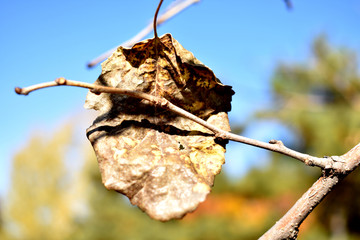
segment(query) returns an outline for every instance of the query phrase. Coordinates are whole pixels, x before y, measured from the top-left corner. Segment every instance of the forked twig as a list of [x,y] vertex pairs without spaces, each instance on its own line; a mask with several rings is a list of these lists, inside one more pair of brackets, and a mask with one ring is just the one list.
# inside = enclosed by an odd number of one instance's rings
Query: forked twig
[[[201,0],[184,0],[168,9],[167,11],[160,16],[159,17],[157,21],[157,26],[161,25],[163,23],[193,4],[198,2]],[[131,47],[131,46],[145,38],[154,28],[154,25],[152,21],[150,24],[149,24],[135,36],[127,41],[120,44],[120,46],[127,47]],[[106,59],[107,58],[118,48],[116,47],[109,50],[92,60],[86,65],[90,68],[91,68],[95,66]]]
[[207,128],[213,132],[215,136],[221,138],[247,144],[283,154],[299,160],[310,166],[316,166],[322,168],[324,172],[324,176],[320,177],[309,189],[293,206],[281,219],[260,238],[261,240],[288,239],[296,239],[298,234],[300,225],[318,204],[329,194],[333,187],[337,185],[347,175],[360,165],[360,143],[342,156],[336,156],[320,158],[297,152],[284,146],[281,141],[272,140],[268,143],[248,138],[225,131],[182,109],[173,104],[164,98],[159,97],[139,91],[134,91],[118,88],[103,86],[59,78],[54,81],[35,85],[24,88],[15,88],[16,93],[26,95],[33,91],[44,88],[65,85],[86,88],[97,94],[104,93],[123,94],[137,98],[146,100],[151,104],[158,106],[171,111],[181,116],[189,119]]
[[347,175],[360,165],[360,143],[344,155],[320,158],[315,157],[292,150],[284,146],[281,141],[272,140],[268,143],[248,138],[225,131],[182,109],[173,104],[166,99],[142,92],[123,89],[92,84],[59,78],[54,81],[35,85],[24,88],[15,88],[16,93],[26,95],[33,91],[44,88],[49,87],[65,85],[86,88],[97,94],[104,93],[123,94],[137,98],[146,100],[151,104],[158,106],[171,111],[181,116],[189,119],[205,127],[213,132],[215,136],[221,138],[247,144],[283,154],[299,160],[310,166],[316,166],[322,168],[326,174],[318,179],[313,185],[295,204],[279,221],[260,238],[261,240],[288,239],[296,239],[298,234],[300,225],[312,211],[337,184]]
[[151,104],[158,106],[171,111],[181,116],[189,119],[207,128],[213,132],[215,136],[221,138],[247,144],[283,154],[299,160],[310,166],[316,166],[322,168],[324,172],[324,176],[320,177],[280,220],[261,237],[260,240],[289,239],[296,239],[298,234],[300,225],[312,211],[342,179],[360,165],[360,143],[342,156],[337,156],[318,158],[292,150],[284,146],[281,141],[272,140],[268,143],[248,138],[225,131],[182,109],[173,104],[164,98],[159,97],[139,91],[134,91],[118,88],[103,86],[65,79],[66,78],[59,78],[54,81],[39,84],[23,88],[15,88],[16,93],[26,95],[33,91],[44,88],[65,85],[86,88],[97,94],[104,93],[123,94],[137,98],[146,100]]

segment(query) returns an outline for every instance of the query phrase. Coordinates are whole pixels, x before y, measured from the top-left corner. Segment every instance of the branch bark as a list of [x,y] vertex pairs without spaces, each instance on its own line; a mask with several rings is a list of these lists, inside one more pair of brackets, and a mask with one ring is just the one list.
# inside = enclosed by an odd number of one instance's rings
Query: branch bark
[[360,144],[359,144],[340,157],[346,162],[343,166],[343,173],[336,173],[324,170],[324,176],[320,177],[303,195],[281,219],[260,238],[260,240],[291,239],[296,239],[298,235],[300,225],[313,210],[331,191],[338,184],[360,164]]

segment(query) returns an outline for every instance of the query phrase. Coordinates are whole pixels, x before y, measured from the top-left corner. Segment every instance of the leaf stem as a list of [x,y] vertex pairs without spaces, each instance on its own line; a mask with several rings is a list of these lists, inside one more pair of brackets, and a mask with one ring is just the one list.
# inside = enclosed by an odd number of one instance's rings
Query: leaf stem
[[158,37],[157,30],[157,17],[161,6],[163,2],[163,0],[160,0],[160,1],[156,10],[154,18],[153,26],[154,32],[154,36],[157,40]]

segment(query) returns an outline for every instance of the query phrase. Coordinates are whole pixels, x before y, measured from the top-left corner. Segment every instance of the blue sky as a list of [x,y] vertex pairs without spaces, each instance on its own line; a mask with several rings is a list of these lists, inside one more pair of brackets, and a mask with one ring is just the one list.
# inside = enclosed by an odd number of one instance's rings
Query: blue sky
[[[83,89],[61,87],[42,90],[32,93],[28,96],[19,96],[14,93],[14,86],[24,86],[52,80],[61,76],[78,81],[94,82],[101,71],[100,66],[90,70],[86,68],[86,63],[103,52],[127,40],[136,34],[151,20],[158,1],[142,0],[104,0],[50,1],[0,0],[0,38],[1,100],[3,111],[1,119],[2,135],[0,142],[0,196],[4,194],[9,185],[12,156],[24,146],[31,135],[38,132],[49,135],[59,126],[72,116],[86,112],[82,107],[87,91]],[[316,34],[326,33],[333,44],[347,46],[357,51],[360,57],[360,1],[354,0],[343,1],[331,0],[293,0],[294,10],[287,11],[282,0],[262,1],[246,0],[242,1],[234,0],[221,1],[217,0],[202,0],[158,28],[159,35],[169,32],[187,49],[213,70],[223,83],[233,86],[236,93],[233,100],[233,110],[230,114],[231,124],[241,123],[256,110],[271,104],[269,93],[269,80],[273,68],[279,61],[292,62],[305,60],[309,55],[309,44]],[[234,176],[243,173],[249,166],[258,164],[266,152],[237,144],[229,144],[225,169]],[[268,124],[262,124],[244,133],[265,141],[274,138],[282,138],[286,144],[286,133],[272,131]],[[162,10],[174,1],[165,0]],[[84,138],[88,125],[84,125]],[[93,119],[88,119],[89,125]]]

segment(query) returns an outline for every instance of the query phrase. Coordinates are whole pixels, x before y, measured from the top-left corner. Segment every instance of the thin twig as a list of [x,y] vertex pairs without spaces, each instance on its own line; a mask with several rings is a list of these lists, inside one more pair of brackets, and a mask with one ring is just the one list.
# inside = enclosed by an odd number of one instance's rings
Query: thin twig
[[[173,17],[177,14],[193,4],[198,2],[201,0],[185,0],[175,5],[170,8],[158,18],[157,22],[157,26],[161,25],[163,23]],[[120,46],[127,47],[131,47],[132,46],[146,37],[154,28],[152,21],[150,24],[149,24],[135,36],[127,41],[119,45]],[[107,58],[118,48],[118,46],[116,47],[111,49],[92,60],[86,65],[90,68],[91,68],[95,66],[106,59]]]
[[216,137],[242,143],[280,153],[299,160],[309,166],[316,166],[325,169],[332,169],[334,172],[343,173],[344,169],[344,162],[341,157],[336,156],[320,158],[301,153],[288,148],[280,141],[272,140],[268,143],[238,135],[223,130],[213,125],[173,104],[164,98],[159,97],[139,91],[135,91],[118,88],[103,86],[65,79],[63,78],[59,78],[54,81],[35,85],[24,88],[15,88],[16,93],[26,95],[35,90],[48,87],[63,85],[87,88],[96,93],[102,93],[123,94],[137,98],[146,100],[150,102],[150,104],[156,105],[173,112],[181,116],[189,119],[199,124],[212,131]]

